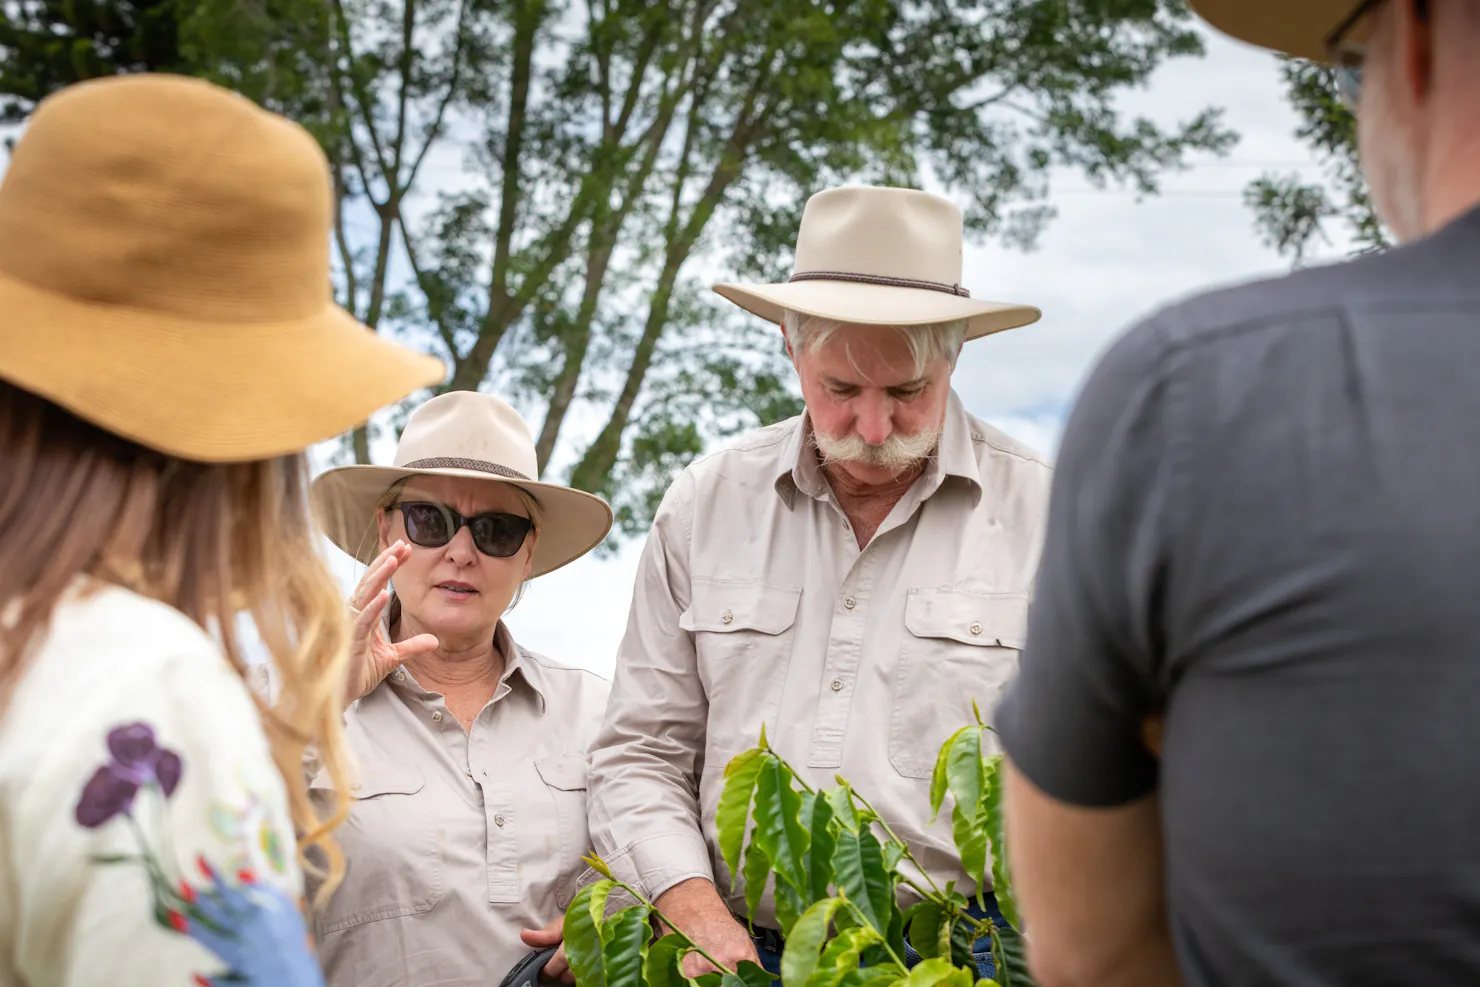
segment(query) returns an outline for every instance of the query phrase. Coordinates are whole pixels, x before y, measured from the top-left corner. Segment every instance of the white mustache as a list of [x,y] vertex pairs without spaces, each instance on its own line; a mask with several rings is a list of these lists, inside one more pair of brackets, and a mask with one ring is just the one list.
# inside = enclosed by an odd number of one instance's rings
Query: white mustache
[[910,435],[892,434],[878,445],[866,443],[856,432],[839,439],[818,431],[814,432],[814,438],[824,465],[850,463],[902,472],[930,456],[939,443],[940,429],[926,429]]

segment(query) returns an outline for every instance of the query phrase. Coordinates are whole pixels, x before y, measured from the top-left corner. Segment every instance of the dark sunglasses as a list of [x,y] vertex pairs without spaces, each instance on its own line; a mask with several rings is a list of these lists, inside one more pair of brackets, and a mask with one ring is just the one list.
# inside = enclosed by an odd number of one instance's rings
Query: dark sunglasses
[[444,505],[432,502],[400,502],[390,509],[402,511],[408,539],[414,544],[423,547],[442,547],[449,543],[463,526],[469,527],[475,547],[483,554],[498,558],[510,558],[520,549],[534,525],[529,517],[495,511],[466,518]]
[[[1326,39],[1326,47],[1332,64],[1339,97],[1348,109],[1354,113],[1359,105],[1367,50],[1367,42],[1351,40],[1349,36],[1360,21],[1371,13],[1384,0],[1364,0],[1338,25]],[[1426,23],[1428,16],[1428,0],[1414,0],[1415,18]]]

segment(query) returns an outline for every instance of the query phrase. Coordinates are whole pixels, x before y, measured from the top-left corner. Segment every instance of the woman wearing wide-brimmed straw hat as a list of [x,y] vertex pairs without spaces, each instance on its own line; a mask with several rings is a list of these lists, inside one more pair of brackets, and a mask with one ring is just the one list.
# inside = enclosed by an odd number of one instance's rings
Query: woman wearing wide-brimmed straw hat
[[[299,763],[310,743],[332,777],[346,776],[340,711],[349,628],[332,577],[315,550],[304,448],[363,421],[374,409],[442,379],[442,365],[380,340],[331,303],[327,245],[333,206],[327,161],[307,131],[219,87],[175,77],[138,75],[76,85],[42,102],[16,147],[0,193],[0,693],[0,985],[146,985],[227,983],[295,987],[323,982],[305,929],[296,836],[324,851],[330,887],[343,867],[307,792]],[[245,683],[237,626],[248,616],[279,670],[285,700],[273,714],[260,711]]]
[[[597,729],[608,691],[606,681],[589,672],[557,664],[517,646],[502,618],[526,581],[561,567],[596,547],[611,528],[612,512],[603,499],[556,484],[538,482],[534,444],[526,424],[508,404],[485,393],[449,392],[420,405],[408,420],[391,467],[354,466],[328,471],[313,483],[314,509],[334,544],[370,567],[349,602],[355,617],[345,730],[360,765],[354,807],[340,840],[348,860],[345,881],[316,924],[320,953],[330,987],[362,984],[399,985],[493,983],[534,947],[552,947],[560,941],[560,920],[576,889],[589,845],[585,813],[586,750]],[[328,798],[335,780],[319,774],[311,788]],[[555,955],[545,975],[566,974],[563,956]]]

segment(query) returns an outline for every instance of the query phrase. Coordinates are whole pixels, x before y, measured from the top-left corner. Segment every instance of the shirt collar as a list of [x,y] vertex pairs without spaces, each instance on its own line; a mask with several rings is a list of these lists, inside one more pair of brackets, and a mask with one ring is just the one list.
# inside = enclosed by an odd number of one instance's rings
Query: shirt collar
[[[543,668],[518,646],[504,622],[500,621],[494,632],[494,642],[504,660],[505,666],[491,702],[497,702],[518,686],[528,688],[539,704],[542,714],[547,708],[547,685],[543,673]],[[408,696],[423,700],[438,698],[439,694],[427,691],[419,684],[410,671],[401,664],[387,679],[392,688]]]
[[[958,395],[953,389],[949,395],[937,453],[929,461],[923,474],[922,499],[932,495],[948,477],[958,477],[970,485],[974,503],[979,501],[982,493],[982,482],[973,442],[970,420]],[[780,450],[774,487],[789,509],[793,506],[796,493],[800,492],[815,499],[827,497],[828,485],[821,469],[809,413],[803,411]]]

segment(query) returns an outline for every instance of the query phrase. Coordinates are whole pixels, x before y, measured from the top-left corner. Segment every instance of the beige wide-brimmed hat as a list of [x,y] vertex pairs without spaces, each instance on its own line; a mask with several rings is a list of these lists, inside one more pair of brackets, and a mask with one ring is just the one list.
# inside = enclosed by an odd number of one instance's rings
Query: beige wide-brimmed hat
[[612,528],[613,510],[597,496],[558,484],[538,481],[537,453],[527,424],[509,404],[495,397],[477,392],[451,391],[428,400],[411,414],[398,444],[392,467],[357,465],[328,470],[313,481],[312,498],[315,515],[334,545],[367,565],[379,554],[377,516],[382,498],[394,483],[413,476],[441,476],[514,485],[526,491],[539,505],[540,527],[531,570],[531,579],[565,565],[595,548]]
[[364,421],[372,411],[444,378],[442,362],[381,339],[331,302],[329,242],[334,204],[328,161],[307,130],[221,87],[182,77],[142,74],[78,83],[40,102],[0,185],[0,377],[126,439],[186,459],[221,462],[261,459],[298,451]]
[[1196,14],[1222,32],[1251,44],[1319,62],[1329,61],[1327,41],[1340,25],[1350,17],[1358,5],[1357,0],[1190,0],[1190,5]]
[[972,299],[962,286],[963,226],[961,211],[947,199],[914,189],[859,186],[830,189],[815,194],[806,202],[795,249],[794,271],[788,282],[780,284],[715,284],[713,290],[751,312],[779,325],[785,309],[847,323],[904,326],[966,320],[968,340],[1036,322],[1042,313],[1034,306]]

